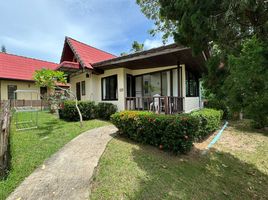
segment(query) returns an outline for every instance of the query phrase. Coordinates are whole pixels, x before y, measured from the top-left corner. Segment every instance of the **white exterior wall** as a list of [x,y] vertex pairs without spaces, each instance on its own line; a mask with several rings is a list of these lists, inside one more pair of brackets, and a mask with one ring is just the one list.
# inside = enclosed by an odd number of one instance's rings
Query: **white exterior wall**
[[[125,68],[116,68],[118,69],[113,69],[104,71],[104,74],[100,75],[93,75],[93,80],[94,86],[92,92],[92,93],[94,96],[94,101],[99,102],[103,102],[112,103],[116,105],[119,111],[124,110],[125,105],[126,87],[126,77]],[[118,96],[118,100],[102,100],[101,87],[101,79],[105,77],[111,76],[113,75],[117,75],[118,84],[117,82],[118,90],[117,92]]]
[[200,108],[200,104],[199,97],[185,97],[185,100],[184,109],[186,113],[190,112],[194,110],[196,110]]
[[[34,94],[32,94],[32,99],[35,100],[39,100],[40,98],[40,94],[39,96],[40,91],[40,87],[37,87],[34,82],[24,81],[3,80],[0,80],[0,100],[8,100],[8,85],[15,85],[17,86],[17,90],[36,90],[38,91],[38,95]],[[17,99],[20,100],[31,100],[31,98],[30,93],[18,93],[17,95]]]
[[81,73],[83,74],[80,74],[76,76],[70,78],[71,92],[72,90],[73,94],[76,94],[76,83],[79,82],[80,82],[80,86],[81,88],[82,87],[81,82],[84,81],[85,81],[85,95],[82,95],[82,89],[80,88],[81,94],[81,100],[85,101],[86,100],[93,100],[93,96],[92,98],[90,90],[91,92],[92,90],[92,80],[91,75],[88,79],[86,76],[86,73]]

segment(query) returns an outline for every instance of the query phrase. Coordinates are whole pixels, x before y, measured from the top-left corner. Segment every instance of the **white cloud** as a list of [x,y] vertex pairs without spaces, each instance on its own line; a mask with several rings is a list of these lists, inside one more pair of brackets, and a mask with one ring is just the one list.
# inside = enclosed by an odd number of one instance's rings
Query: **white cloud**
[[144,42],[144,48],[147,49],[155,48],[163,45],[162,40],[160,39],[146,39]]

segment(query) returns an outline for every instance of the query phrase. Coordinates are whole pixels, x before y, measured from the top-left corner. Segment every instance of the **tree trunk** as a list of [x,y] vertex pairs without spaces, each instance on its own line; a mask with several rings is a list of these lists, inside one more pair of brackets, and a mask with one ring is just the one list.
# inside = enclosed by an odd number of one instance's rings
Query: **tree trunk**
[[81,112],[78,106],[78,101],[76,97],[75,100],[75,105],[77,110],[79,114],[80,122],[80,127],[84,126],[83,125],[83,121]]
[[239,114],[239,120],[243,120],[243,114],[242,109]]

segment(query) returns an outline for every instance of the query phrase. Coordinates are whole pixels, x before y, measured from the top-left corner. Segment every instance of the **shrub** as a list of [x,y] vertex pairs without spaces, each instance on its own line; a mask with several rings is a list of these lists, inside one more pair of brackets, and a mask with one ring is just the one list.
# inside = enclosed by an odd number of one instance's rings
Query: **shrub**
[[217,100],[215,99],[210,99],[212,100],[208,100],[205,104],[205,108],[210,108],[218,110],[222,110],[223,111],[223,115],[222,118],[224,119],[228,119],[231,117],[231,113],[230,110],[226,104],[226,102]]
[[132,111],[124,111],[117,113],[113,114],[111,118],[113,124],[118,128],[120,133],[129,138],[135,141],[163,148],[165,150],[171,151],[175,153],[184,153],[188,152],[191,148],[193,144],[194,135],[197,130],[198,126],[198,120],[194,117],[188,114],[178,115],[159,115],[152,113],[148,112]]
[[[84,120],[88,120],[96,118],[104,119],[105,120],[109,120],[111,115],[115,113],[117,109],[116,106],[111,103],[100,103],[96,105],[93,101],[78,101],[78,106],[81,112],[83,119]],[[72,101],[68,100],[63,103],[63,107],[59,110],[59,114],[60,118],[65,120],[68,121],[79,121],[79,115],[77,110],[75,106],[75,101]]]
[[[60,118],[65,120],[68,121],[79,121],[79,115],[77,110],[75,106],[75,101],[72,101],[68,100],[63,103],[63,109],[62,107],[59,111],[59,114]],[[82,116],[84,120],[94,119],[96,116],[96,106],[94,102],[90,101],[79,101],[78,104],[78,106],[81,112]]]
[[200,109],[202,110],[195,111],[190,114],[192,116],[196,117],[199,121],[198,130],[195,134],[195,140],[201,140],[205,138],[210,134],[216,130],[217,130],[220,124],[223,113],[224,112],[220,110],[208,109]]
[[116,113],[111,116],[111,120],[114,125],[119,129],[119,133],[137,142],[148,144],[176,153],[184,153],[189,152],[191,148],[194,140],[200,140],[205,138],[219,127],[222,115],[222,111],[219,111],[211,109],[204,109],[197,111],[195,111],[189,114],[169,115],[155,114],[155,113],[140,111],[125,111]]
[[111,103],[106,103],[102,102],[98,104],[96,108],[97,117],[100,119],[107,120],[109,120],[111,115],[115,113],[117,110],[117,109],[116,105],[115,105]]

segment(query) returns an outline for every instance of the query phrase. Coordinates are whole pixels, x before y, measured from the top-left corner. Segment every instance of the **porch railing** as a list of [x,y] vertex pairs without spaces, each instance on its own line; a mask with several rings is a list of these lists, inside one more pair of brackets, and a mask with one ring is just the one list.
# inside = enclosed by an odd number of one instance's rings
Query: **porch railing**
[[126,97],[125,100],[125,109],[128,110],[143,110],[152,111],[158,113],[172,114],[181,113],[183,112],[183,102],[184,98],[183,97],[165,96],[158,96],[156,97]]

